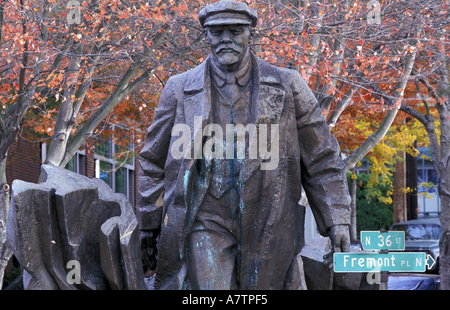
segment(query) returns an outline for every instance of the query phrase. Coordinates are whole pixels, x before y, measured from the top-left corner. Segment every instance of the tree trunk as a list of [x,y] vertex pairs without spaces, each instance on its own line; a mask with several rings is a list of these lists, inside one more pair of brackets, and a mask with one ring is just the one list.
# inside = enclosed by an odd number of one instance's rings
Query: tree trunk
[[[441,287],[444,290],[450,290],[450,148],[442,146],[441,157],[441,162],[439,163],[440,171],[440,175],[439,192],[441,204],[441,230],[440,253],[440,265]],[[442,126],[442,130],[446,129],[446,133],[442,132],[441,141],[446,139],[448,144],[450,140],[450,125]],[[447,110],[447,115],[450,115]],[[447,118],[447,124],[449,122]]]
[[441,224],[440,256],[439,260],[441,284],[442,290],[450,290],[450,94],[450,88],[448,78],[448,73],[445,69],[446,67],[442,65],[441,81],[438,87],[442,92],[436,91],[430,83],[423,76],[417,79],[426,86],[429,93],[437,102],[436,107],[439,113],[441,134],[439,143],[434,121],[428,111],[428,103],[423,99],[424,104],[427,109],[427,114],[422,114],[410,106],[402,105],[402,110],[420,121],[424,126],[430,140],[434,166],[439,175],[439,194],[441,205],[441,214],[440,218]]
[[350,238],[351,242],[356,242],[357,240],[357,225],[356,208],[357,208],[356,199],[357,185],[356,178],[352,177],[351,177],[350,185],[351,205],[351,217],[350,234]]
[[449,181],[450,168],[450,164],[447,163],[447,166],[443,169],[440,187],[441,215],[441,234],[440,247],[439,270],[442,290],[450,290],[450,197],[449,193],[450,187]]
[[438,105],[441,123],[441,159],[438,164],[440,177],[439,186],[439,192],[441,204],[441,231],[440,254],[440,265],[441,287],[444,290],[450,290],[450,106],[450,96],[447,96],[447,100],[442,105]]
[[13,253],[6,241],[6,230],[7,216],[9,208],[10,200],[9,186],[6,180],[6,170],[5,172],[6,164],[6,156],[0,163],[0,290],[2,289],[3,283],[4,271]]
[[[417,219],[418,200],[417,195],[417,158],[407,153],[406,156],[406,186],[411,190],[406,194],[407,214],[407,220]],[[415,147],[417,147],[417,143],[415,143]]]
[[406,159],[404,151],[400,151],[396,154],[400,159],[396,161],[394,165],[393,198],[394,219],[394,223],[403,222],[407,220],[406,203],[406,194],[404,190],[406,187],[406,176],[405,167],[406,169],[405,161]]
[[[417,54],[417,49],[414,49],[413,53],[407,55],[405,61],[403,68],[404,73],[397,84],[393,95],[385,100],[386,102],[390,102],[391,108],[387,113],[377,130],[368,137],[365,142],[350,154],[344,161],[345,164],[344,169],[346,171],[354,167],[361,160],[366,156],[368,152],[374,148],[386,134],[393,122],[401,106],[401,103],[403,99],[403,94],[410,76]],[[413,41],[413,46],[415,46],[417,42]]]
[[440,159],[438,163],[439,177],[439,192],[441,204],[441,218],[440,216],[441,226],[440,255],[440,273],[441,289],[446,290],[450,290],[450,91],[449,70],[450,62],[446,54],[446,48],[443,44],[438,55],[438,63],[442,64],[437,71],[439,74],[439,80],[437,86],[437,92],[433,96],[438,99],[437,109],[439,113],[441,134],[440,139]]

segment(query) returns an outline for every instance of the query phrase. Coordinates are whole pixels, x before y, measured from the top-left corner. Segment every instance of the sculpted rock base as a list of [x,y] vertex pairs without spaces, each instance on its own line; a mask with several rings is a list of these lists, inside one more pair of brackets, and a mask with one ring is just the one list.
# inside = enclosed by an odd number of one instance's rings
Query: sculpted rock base
[[39,184],[29,183],[17,180],[13,182],[12,189],[13,193],[8,220],[8,241],[12,248],[17,259],[24,269],[24,289],[101,289],[146,289],[139,248],[139,230],[132,206],[124,195],[112,192],[109,186],[101,180],[88,178],[65,169],[43,164]]
[[304,267],[305,279],[308,290],[331,290],[333,287],[333,271],[325,261],[323,257],[331,252],[331,243],[329,238],[321,237],[316,237],[309,242],[302,250],[300,254],[302,258]]

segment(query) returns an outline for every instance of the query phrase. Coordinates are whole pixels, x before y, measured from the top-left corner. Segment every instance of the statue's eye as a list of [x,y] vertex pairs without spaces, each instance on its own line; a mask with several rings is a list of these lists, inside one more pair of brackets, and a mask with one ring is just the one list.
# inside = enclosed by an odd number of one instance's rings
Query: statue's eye
[[218,36],[222,34],[223,30],[221,29],[212,29],[214,30],[210,30],[210,33],[215,36]]

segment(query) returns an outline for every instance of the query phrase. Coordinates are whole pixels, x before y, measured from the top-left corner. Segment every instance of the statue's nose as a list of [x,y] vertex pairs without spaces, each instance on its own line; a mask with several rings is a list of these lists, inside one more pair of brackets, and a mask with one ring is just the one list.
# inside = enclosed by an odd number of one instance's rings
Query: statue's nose
[[221,41],[225,43],[232,42],[232,35],[230,31],[226,29],[225,29],[222,34],[222,38]]

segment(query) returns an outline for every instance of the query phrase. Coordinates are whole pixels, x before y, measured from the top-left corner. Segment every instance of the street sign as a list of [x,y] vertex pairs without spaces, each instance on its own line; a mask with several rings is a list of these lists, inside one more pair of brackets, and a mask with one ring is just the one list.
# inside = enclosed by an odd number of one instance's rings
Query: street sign
[[364,250],[378,250],[401,251],[405,251],[405,231],[389,231],[385,232],[375,231],[361,231],[360,235],[361,245]]
[[431,269],[435,262],[432,256],[423,252],[403,252],[381,253],[374,253],[360,252],[358,253],[334,253],[334,271],[347,273],[354,272],[381,272],[385,271],[390,272],[425,272],[427,268]]

